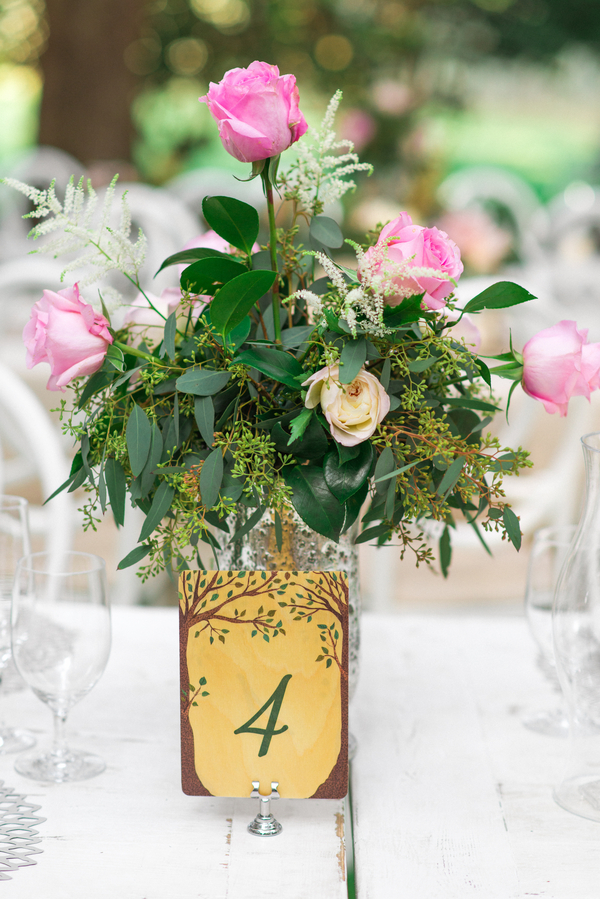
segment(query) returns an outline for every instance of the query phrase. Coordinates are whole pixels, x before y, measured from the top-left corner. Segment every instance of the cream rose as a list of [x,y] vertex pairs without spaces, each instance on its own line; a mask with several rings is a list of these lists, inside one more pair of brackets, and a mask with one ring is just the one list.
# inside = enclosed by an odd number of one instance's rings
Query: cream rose
[[315,408],[319,403],[330,426],[331,433],[335,440],[344,446],[354,446],[369,438],[390,409],[390,398],[376,377],[362,369],[351,384],[340,384],[338,364],[325,367],[308,378],[301,386],[310,386],[304,403],[307,408]]

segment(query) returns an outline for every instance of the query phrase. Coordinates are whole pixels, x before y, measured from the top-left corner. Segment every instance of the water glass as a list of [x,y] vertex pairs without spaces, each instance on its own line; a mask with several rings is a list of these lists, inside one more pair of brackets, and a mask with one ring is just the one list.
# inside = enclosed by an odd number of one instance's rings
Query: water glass
[[65,724],[69,710],[91,690],[103,672],[109,656],[111,637],[110,611],[104,561],[96,555],[78,552],[67,552],[61,554],[33,553],[19,560],[13,591],[12,626],[13,657],[18,670],[36,695],[51,708],[54,718],[54,743],[46,752],[32,751],[23,754],[16,760],[15,769],[22,775],[41,781],[62,782],[86,779],[104,771],[104,760],[89,752],[70,749],[65,740]]

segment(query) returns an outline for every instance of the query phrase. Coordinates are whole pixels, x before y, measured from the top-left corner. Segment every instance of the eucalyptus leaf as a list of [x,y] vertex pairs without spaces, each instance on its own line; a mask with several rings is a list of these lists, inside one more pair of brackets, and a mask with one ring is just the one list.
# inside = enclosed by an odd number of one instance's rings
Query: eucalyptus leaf
[[141,473],[147,460],[151,442],[151,423],[144,410],[139,405],[135,404],[127,422],[126,431],[126,441],[132,474],[136,477]]
[[339,379],[342,384],[351,384],[363,367],[367,356],[367,341],[362,337],[347,342],[344,346],[341,353],[339,367]]
[[147,460],[141,475],[140,494],[143,498],[149,493],[153,486],[156,478],[155,470],[162,457],[163,449],[163,440],[161,431],[157,423],[152,422],[151,444]]
[[109,499],[115,522],[118,526],[122,526],[124,522],[127,485],[124,471],[119,461],[113,458],[109,458],[105,463],[104,472]]
[[327,216],[323,215],[313,216],[310,224],[309,233],[311,239],[329,248],[339,248],[343,246],[344,240],[343,234],[339,226],[334,220]]
[[518,551],[521,546],[521,541],[522,537],[519,520],[517,516],[509,506],[505,506],[503,512],[503,521],[508,537]]
[[174,495],[174,487],[164,480],[159,486],[154,496],[152,503],[141,530],[138,541],[140,543],[146,540],[160,523],[170,509]]
[[385,447],[381,453],[377,461],[374,474],[376,493],[385,494],[388,488],[388,484],[384,481],[378,480],[391,473],[395,467],[395,461],[393,452],[390,447]]
[[207,446],[212,446],[214,438],[214,427],[215,413],[213,399],[209,396],[196,396],[194,400],[194,415],[198,428],[203,439]]
[[202,503],[208,510],[216,504],[219,494],[223,477],[223,456],[220,448],[215,448],[203,463],[200,473],[200,491]]
[[200,368],[193,368],[188,370],[176,380],[176,387],[180,392],[192,394],[196,396],[211,396],[221,391],[231,378],[231,373],[226,371],[216,371]]
[[175,357],[175,339],[177,324],[177,311],[173,311],[168,317],[164,327],[164,336],[162,344],[162,348],[172,361]]
[[139,562],[149,554],[152,547],[149,545],[145,544],[140,546],[137,546],[118,563],[117,568],[118,570],[122,570]]

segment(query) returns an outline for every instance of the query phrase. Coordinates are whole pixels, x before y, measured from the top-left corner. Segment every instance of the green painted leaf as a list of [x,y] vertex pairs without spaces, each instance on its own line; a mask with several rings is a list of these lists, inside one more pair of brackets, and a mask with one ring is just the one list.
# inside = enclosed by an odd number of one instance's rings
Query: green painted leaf
[[234,278],[222,287],[216,294],[210,305],[211,322],[217,330],[225,336],[243,321],[257,301],[261,299],[272,287],[276,277],[276,273],[269,271],[249,271]]
[[117,569],[121,570],[131,566],[142,560],[151,550],[151,545],[143,545],[141,546],[137,546],[118,563]]
[[327,216],[323,215],[319,215],[312,218],[309,231],[310,237],[317,242],[329,248],[339,248],[343,246],[344,240],[343,234],[339,226],[334,220]]
[[221,257],[208,257],[195,262],[183,271],[180,281],[182,289],[193,294],[206,295],[213,295],[224,284],[247,271],[246,267],[238,261],[228,256]]
[[200,492],[203,505],[209,509],[215,505],[219,496],[219,492],[223,478],[223,456],[220,448],[216,448],[210,454],[204,462],[200,474]]
[[221,391],[231,378],[231,373],[226,371],[216,371],[199,368],[189,369],[181,376],[177,378],[176,385],[177,389],[183,393],[189,393],[198,396],[211,396]]
[[359,445],[360,451],[357,457],[341,464],[336,448],[332,449],[326,456],[323,470],[326,483],[333,494],[343,504],[360,489],[367,479],[372,466],[373,456],[373,449],[369,441],[365,441]]
[[489,287],[466,304],[463,310],[466,313],[473,313],[478,312],[484,309],[496,309],[505,308],[520,304],[537,298],[528,292],[524,287],[509,281],[500,281]]
[[350,340],[344,346],[341,353],[339,368],[339,376],[341,384],[351,384],[363,367],[367,357],[367,340],[362,336],[361,338]]
[[181,251],[166,258],[161,265],[156,274],[169,266],[185,264],[190,264],[202,259],[210,257],[221,257],[225,258],[227,254],[221,252],[210,248],[198,247]]
[[194,416],[201,435],[208,447],[212,446],[214,438],[214,427],[215,413],[213,399],[209,396],[196,396],[194,400]]
[[109,499],[114,518],[118,527],[124,525],[125,505],[127,487],[125,473],[119,461],[113,458],[110,458],[106,461],[104,470]]
[[521,546],[521,541],[522,537],[520,527],[519,519],[510,507],[505,506],[503,512],[503,521],[508,537],[518,551]]
[[214,197],[205,197],[202,204],[202,211],[209,226],[229,243],[233,246],[244,251],[250,256],[259,231],[259,216],[255,208],[241,201],[230,197],[218,196]]
[[287,468],[283,472],[284,480],[293,491],[292,502],[297,512],[309,527],[328,538],[337,540],[343,526],[345,514],[344,507],[330,491],[324,478],[323,469],[315,465],[301,465]]
[[133,409],[129,417],[126,428],[126,439],[131,469],[134,476],[137,477],[142,471],[146,462],[150,448],[151,438],[151,424],[144,410],[135,403]]
[[269,377],[296,389],[300,391],[300,383],[298,379],[304,372],[301,364],[295,357],[284,351],[263,347],[253,347],[239,353],[235,361],[243,363],[258,370]]
[[142,542],[148,538],[170,509],[174,495],[174,488],[164,480],[159,486],[153,499],[152,504],[142,527],[138,540],[138,542]]

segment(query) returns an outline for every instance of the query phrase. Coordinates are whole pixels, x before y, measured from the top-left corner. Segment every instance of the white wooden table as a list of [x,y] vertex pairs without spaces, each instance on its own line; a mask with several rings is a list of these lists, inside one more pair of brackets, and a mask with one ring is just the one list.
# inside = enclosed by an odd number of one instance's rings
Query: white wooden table
[[[554,696],[534,667],[532,642],[521,619],[364,616],[361,683],[352,711],[351,726],[361,745],[353,765],[354,847],[358,899],[522,899],[535,895],[553,899],[597,899],[600,895],[600,826],[563,812],[551,800],[551,786],[560,775],[566,742],[529,733],[519,722],[523,711],[553,702]],[[10,757],[0,757],[0,779],[42,806],[41,849],[36,866],[20,868],[0,888],[3,899],[329,899],[347,897],[344,843],[350,833],[342,802],[280,800],[273,807],[285,829],[279,837],[261,840],[245,832],[256,811],[256,801],[192,798],[181,794],[179,767],[177,610],[118,607],[114,609],[114,648],[104,679],[72,713],[69,729],[72,745],[96,750],[108,760],[107,772],[93,780],[71,785],[40,786],[15,774]],[[7,720],[33,729],[44,743],[50,730],[50,713],[32,694],[20,691],[3,700]]]

